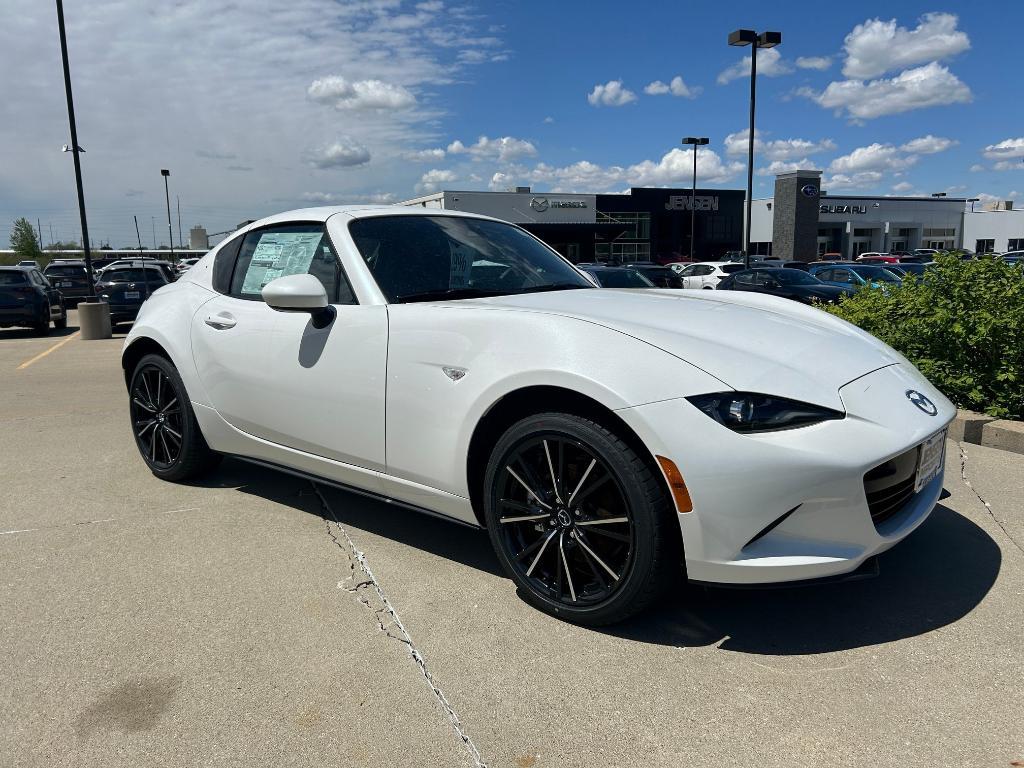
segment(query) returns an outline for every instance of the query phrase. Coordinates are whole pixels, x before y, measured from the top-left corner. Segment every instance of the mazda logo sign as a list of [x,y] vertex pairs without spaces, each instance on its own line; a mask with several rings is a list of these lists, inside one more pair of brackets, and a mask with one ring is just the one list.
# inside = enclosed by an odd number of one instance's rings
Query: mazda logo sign
[[811,184],[806,184],[801,189],[801,193],[806,197],[812,198],[818,196],[818,189],[815,185]]
[[550,204],[548,198],[535,198],[530,201],[530,207],[535,211],[540,213],[548,210]]
[[930,416],[935,416],[938,411],[937,406],[927,397],[918,391],[910,389],[905,392],[907,399],[920,410]]

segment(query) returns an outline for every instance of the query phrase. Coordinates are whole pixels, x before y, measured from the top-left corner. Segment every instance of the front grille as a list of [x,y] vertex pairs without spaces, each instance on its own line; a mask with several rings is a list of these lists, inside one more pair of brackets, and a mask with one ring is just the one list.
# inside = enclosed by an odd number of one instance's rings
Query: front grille
[[864,475],[864,484],[867,503],[872,519],[876,527],[902,510],[914,495],[919,448],[916,447],[874,468]]

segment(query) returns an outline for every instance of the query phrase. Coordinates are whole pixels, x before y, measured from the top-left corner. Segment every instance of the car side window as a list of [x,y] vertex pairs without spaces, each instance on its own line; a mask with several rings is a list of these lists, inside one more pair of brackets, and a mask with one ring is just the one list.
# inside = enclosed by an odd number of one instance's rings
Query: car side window
[[229,293],[232,273],[244,235],[230,240],[219,248],[215,257],[212,272],[212,287],[218,292],[224,294]]
[[32,270],[30,273],[33,281],[37,284],[44,287],[50,287],[50,283],[41,273],[36,270]]
[[832,272],[833,276],[832,281],[847,284],[852,283],[852,277],[847,269],[837,269]]
[[748,286],[753,285],[755,280],[755,275],[752,273],[738,273],[740,274],[733,275],[731,279],[736,283],[741,285]]
[[693,264],[684,268],[679,274],[684,277],[688,277],[693,275],[696,268]]
[[318,223],[275,226],[249,232],[242,241],[231,279],[229,294],[237,299],[262,300],[261,290],[266,284],[277,278],[295,274],[311,274],[323,284],[329,302],[333,304],[352,304],[357,303],[340,263],[327,238],[324,226]]

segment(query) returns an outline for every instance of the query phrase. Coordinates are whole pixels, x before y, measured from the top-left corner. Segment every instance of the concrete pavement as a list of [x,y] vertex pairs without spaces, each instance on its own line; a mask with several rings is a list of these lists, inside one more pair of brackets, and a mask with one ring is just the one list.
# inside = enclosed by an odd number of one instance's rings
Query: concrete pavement
[[1022,602],[1024,591],[1024,456],[949,442],[946,479],[949,495],[920,530],[881,559],[881,575],[873,580],[824,587],[762,591],[680,588],[658,612],[601,632],[557,622],[526,606],[501,574],[485,534],[231,460],[201,483],[181,487],[157,481],[137,456],[128,426],[127,401],[117,360],[121,341],[70,341],[22,369],[18,367],[63,340],[0,330],[0,466],[5,491],[0,506],[0,766],[340,765],[549,766],[639,765],[878,766],[1005,766],[1024,757]]

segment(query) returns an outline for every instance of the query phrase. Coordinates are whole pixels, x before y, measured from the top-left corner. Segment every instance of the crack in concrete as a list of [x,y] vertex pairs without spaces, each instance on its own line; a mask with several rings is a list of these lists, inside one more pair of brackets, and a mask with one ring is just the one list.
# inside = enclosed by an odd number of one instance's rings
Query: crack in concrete
[[1024,547],[1012,536],[1003,523],[995,514],[992,505],[982,497],[978,491],[967,478],[966,469],[968,454],[962,444],[958,443],[961,461],[961,478],[963,482],[975,495],[984,506],[992,519],[1001,530],[1010,542],[1020,551],[1024,554]]
[[[338,588],[353,594],[359,602],[372,612],[381,632],[405,645],[411,657],[435,698],[448,718],[456,734],[466,749],[476,768],[487,768],[476,746],[466,732],[460,719],[431,674],[426,661],[412,639],[370,568],[364,553],[358,549],[333,512],[316,483],[311,483],[314,492],[319,499],[328,534],[337,547],[344,552],[349,562],[349,576],[338,583]],[[344,540],[339,539],[332,527],[332,522]],[[374,596],[380,607],[374,607],[372,600]]]

